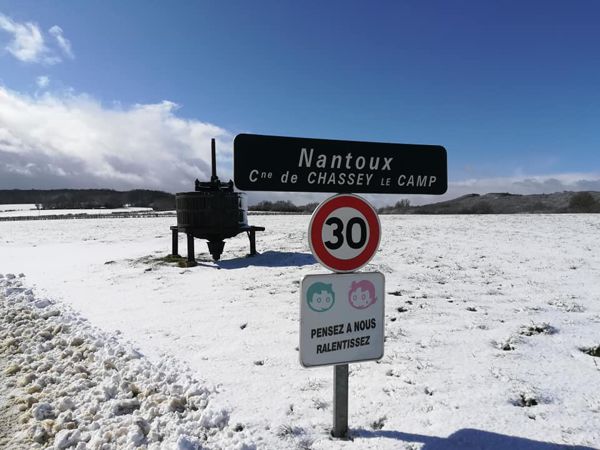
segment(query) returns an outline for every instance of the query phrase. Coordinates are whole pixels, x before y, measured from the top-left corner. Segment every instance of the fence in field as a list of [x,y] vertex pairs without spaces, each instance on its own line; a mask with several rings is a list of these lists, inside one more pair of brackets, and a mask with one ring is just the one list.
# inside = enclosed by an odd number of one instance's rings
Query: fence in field
[[[158,213],[135,213],[130,213],[91,214],[74,214],[38,215],[4,217],[0,216],[0,222],[11,221],[51,220],[93,219],[138,218],[149,218],[172,217],[176,217],[176,212]],[[288,212],[266,211],[249,211],[248,215],[306,215],[311,213],[303,212]]]
[[0,217],[0,222],[11,221],[51,220],[62,220],[85,219],[111,219],[134,218],[148,218],[171,217],[176,217],[175,212],[170,212],[168,213],[122,213],[100,214],[87,214],[45,215],[40,215],[5,217]]

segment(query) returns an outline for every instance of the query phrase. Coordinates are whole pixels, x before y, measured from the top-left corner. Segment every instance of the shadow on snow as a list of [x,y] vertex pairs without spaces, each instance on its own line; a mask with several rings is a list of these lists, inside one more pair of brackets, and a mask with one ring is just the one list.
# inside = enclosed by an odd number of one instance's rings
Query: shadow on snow
[[380,430],[374,431],[359,429],[351,431],[354,439],[365,438],[386,438],[409,442],[425,443],[421,450],[503,450],[595,450],[591,447],[559,444],[544,442],[513,436],[473,429],[462,429],[445,438],[393,431]]
[[306,253],[271,251],[266,251],[266,252],[247,257],[218,261],[214,263],[221,269],[237,269],[249,267],[300,267],[315,264],[316,261],[312,254]]

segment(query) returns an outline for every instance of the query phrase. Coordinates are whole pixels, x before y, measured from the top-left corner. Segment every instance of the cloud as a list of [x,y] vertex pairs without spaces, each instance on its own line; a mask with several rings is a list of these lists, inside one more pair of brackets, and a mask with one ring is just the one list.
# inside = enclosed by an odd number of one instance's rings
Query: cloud
[[580,191],[585,190],[600,191],[600,172],[591,172],[587,173],[573,173],[528,175],[524,174],[509,177],[477,178],[449,182],[447,193],[440,196],[427,195],[367,196],[376,206],[391,205],[403,198],[408,199],[412,205],[418,205],[443,201],[453,199],[468,194],[475,193],[480,194],[505,192],[515,194],[538,194],[568,191]]
[[[44,35],[37,24],[30,22],[17,22],[0,12],[0,30],[12,35],[12,39],[8,43],[5,48],[9,53],[19,60],[27,63],[40,63],[49,65],[56,64],[63,61],[55,49],[47,46]],[[49,29],[50,35],[54,37],[59,48],[68,57],[73,58],[73,54],[69,40],[63,36],[63,30],[59,27],[55,25]]]
[[217,137],[217,144],[220,178],[225,181],[231,177],[231,156],[232,137],[226,130],[214,125],[177,116],[177,105],[168,101],[152,104],[141,104],[125,107],[119,105],[107,107],[88,95],[68,93],[48,93],[35,97],[22,94],[0,87],[0,189],[19,188],[84,188],[105,187],[119,189],[145,188],[166,190],[172,192],[193,190],[194,178],[209,179],[211,174],[210,163],[210,138]]
[[56,39],[58,45],[61,49],[65,55],[72,59],[74,58],[74,56],[71,45],[70,41],[63,36],[63,32],[62,28],[57,25],[55,25],[49,29],[49,33]]
[[44,43],[44,39],[40,30],[36,24],[30,22],[22,23],[15,22],[6,16],[0,13],[0,29],[13,35],[13,38],[5,48],[16,58],[25,62],[36,62],[46,50]]
[[600,172],[590,172],[588,173],[569,173],[538,175],[524,175],[509,177],[502,177],[466,180],[451,183],[449,189],[456,193],[477,193],[502,192],[508,192],[516,194],[538,194],[565,191],[596,190],[600,190]]
[[48,76],[46,76],[42,75],[44,76],[39,76],[36,78],[36,82],[37,86],[41,89],[48,87],[50,80]]
[[[116,104],[108,106],[88,95],[69,92],[45,92],[35,97],[8,90],[0,86],[0,189],[99,188],[130,189],[136,188],[159,189],[174,192],[193,190],[193,179],[210,180],[210,138],[217,137],[218,171],[221,180],[226,181],[232,177],[232,134],[221,127],[196,120],[183,118],[178,115],[178,105],[168,101],[127,106]],[[447,200],[471,193],[508,192],[517,194],[548,193],[559,191],[600,190],[600,172],[531,175],[525,174],[510,177],[478,178],[450,181],[447,194],[440,196],[406,195],[363,195],[376,206],[390,205],[405,197],[414,205]],[[298,204],[320,201],[333,194],[271,192],[249,192],[248,203],[253,204],[263,200],[290,200]]]
[[[567,191],[581,191],[585,190],[600,191],[600,172],[592,172],[588,173],[571,173],[538,175],[532,176],[526,175],[507,177],[485,178],[476,178],[465,180],[449,182],[447,193],[440,195],[413,195],[399,194],[395,195],[379,194],[360,194],[376,207],[392,205],[402,199],[408,199],[411,205],[420,205],[450,200],[468,194],[474,193],[481,194],[506,192],[514,194],[537,194]],[[311,193],[264,192],[249,192],[247,196],[248,204],[252,205],[264,200],[274,201],[283,200],[290,200],[299,205],[315,202],[319,202],[335,194]]]

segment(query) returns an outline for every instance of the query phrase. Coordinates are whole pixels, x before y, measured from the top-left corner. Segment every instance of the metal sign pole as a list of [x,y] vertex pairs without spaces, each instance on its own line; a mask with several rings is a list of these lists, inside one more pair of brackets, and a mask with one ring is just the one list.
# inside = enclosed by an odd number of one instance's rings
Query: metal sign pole
[[334,387],[333,410],[333,425],[332,436],[336,438],[348,438],[348,382],[349,368],[348,364],[334,365]]

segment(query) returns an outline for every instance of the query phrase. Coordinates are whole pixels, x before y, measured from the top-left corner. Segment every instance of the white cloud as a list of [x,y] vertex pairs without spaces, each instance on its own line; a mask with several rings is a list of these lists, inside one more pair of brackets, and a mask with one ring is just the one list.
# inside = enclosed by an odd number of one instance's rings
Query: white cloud
[[[450,200],[468,194],[474,193],[481,194],[507,192],[515,194],[536,194],[569,191],[580,191],[585,190],[600,191],[600,172],[592,172],[588,173],[573,173],[553,174],[529,176],[525,175],[510,177],[484,178],[450,182],[446,193],[442,195],[372,194],[360,194],[376,207],[392,205],[402,199],[408,199],[411,205],[419,205]],[[290,200],[299,205],[315,202],[320,202],[335,194],[331,193],[250,192],[247,194],[248,204],[252,205],[264,200],[274,201],[283,200]]]
[[[30,22],[17,22],[0,12],[0,30],[12,35],[12,38],[4,48],[17,59],[23,62],[29,63],[56,64],[62,61],[56,50],[47,45],[44,35],[37,24]],[[56,25],[50,28],[49,32],[55,39],[58,46],[64,54],[73,59],[73,54],[69,40],[64,37],[62,29]]]
[[142,104],[129,107],[107,107],[88,95],[46,93],[38,97],[25,95],[0,87],[0,189],[14,188],[103,187],[119,189],[143,188],[173,191],[192,191],[194,178],[210,179],[210,138],[217,137],[219,176],[225,182],[231,177],[231,136],[222,128],[195,120],[182,119],[176,115],[177,105],[167,101],[154,104]]
[[49,85],[50,81],[50,79],[48,76],[42,75],[44,76],[39,76],[36,78],[36,82],[37,86],[41,89],[45,89]]
[[11,54],[18,59],[25,62],[34,62],[38,60],[45,51],[44,39],[38,26],[30,22],[22,23],[15,22],[6,16],[0,13],[0,28],[6,32],[12,34],[13,38],[6,47]]
[[449,182],[447,193],[440,196],[427,195],[367,196],[376,206],[392,205],[402,198],[406,198],[414,205],[418,205],[443,201],[453,199],[468,194],[475,193],[480,194],[505,192],[515,194],[538,194],[568,191],[581,191],[585,190],[600,191],[600,172],[591,172],[587,173],[573,173],[551,174],[531,175],[521,174],[517,176],[488,178],[476,178]]
[[508,192],[518,194],[537,194],[571,190],[571,191],[588,190],[600,190],[600,172],[576,172],[569,173],[538,175],[527,175],[523,174],[516,176],[466,180],[458,182],[454,182],[449,185],[453,191],[458,192],[473,193]]
[[49,29],[49,33],[56,39],[58,45],[64,53],[67,56],[73,60],[74,56],[71,45],[70,41],[64,37],[62,28],[57,25],[55,25]]
[[[166,190],[172,192],[193,190],[193,179],[210,179],[210,138],[217,138],[219,173],[221,180],[228,181],[232,175],[232,135],[223,128],[196,120],[180,118],[177,114],[177,105],[168,101],[124,107],[118,104],[109,107],[89,96],[81,94],[46,92],[38,96],[29,96],[0,87],[0,189],[15,188],[86,188],[103,187],[119,189],[145,188]],[[508,192],[517,194],[546,193],[568,190],[600,190],[600,172],[535,175],[520,174],[512,177],[478,178],[450,182],[448,192],[441,196],[397,195],[364,195],[376,206],[391,205],[404,197],[415,205],[446,200],[470,193]],[[333,194],[249,192],[247,197],[250,205],[262,200],[291,200],[298,204],[320,201]]]

